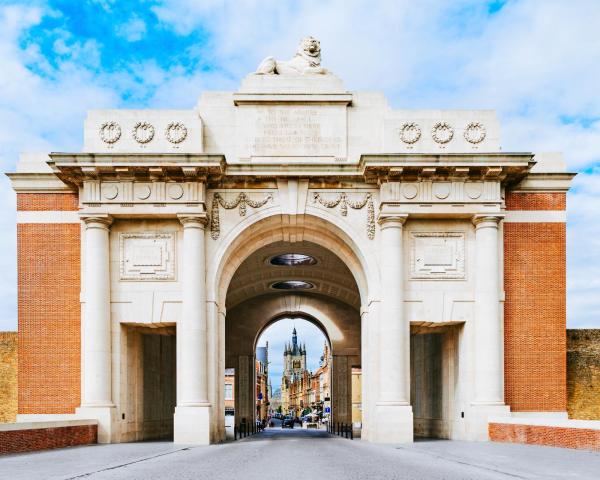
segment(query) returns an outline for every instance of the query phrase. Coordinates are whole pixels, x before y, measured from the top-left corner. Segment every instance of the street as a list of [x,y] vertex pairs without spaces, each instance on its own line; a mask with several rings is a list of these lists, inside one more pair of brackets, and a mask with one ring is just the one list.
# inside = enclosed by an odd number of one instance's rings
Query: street
[[206,447],[187,447],[167,442],[145,442],[124,444],[98,445],[0,457],[0,470],[3,478],[14,480],[91,478],[95,479],[212,479],[258,480],[304,478],[345,479],[478,479],[597,479],[600,471],[600,453],[544,447],[493,443],[476,443],[434,440],[399,446],[383,446],[331,436],[322,430],[268,428],[263,433],[234,442]]

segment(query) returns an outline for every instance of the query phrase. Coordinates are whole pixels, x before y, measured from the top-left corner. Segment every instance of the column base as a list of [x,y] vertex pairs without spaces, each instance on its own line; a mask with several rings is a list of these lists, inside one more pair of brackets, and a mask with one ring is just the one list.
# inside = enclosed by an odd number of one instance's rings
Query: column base
[[408,405],[379,404],[376,406],[374,431],[371,431],[369,436],[371,441],[377,443],[409,443],[413,442],[413,417],[412,406]]
[[174,443],[179,444],[210,445],[210,405],[205,406],[177,406],[175,410],[174,419]]
[[76,414],[78,418],[85,419],[94,419],[98,421],[98,443],[113,443],[115,440],[117,427],[116,414],[116,406],[83,406],[76,408]]
[[467,412],[468,418],[466,424],[466,434],[467,440],[476,441],[487,441],[489,437],[488,429],[489,417],[510,417],[510,407],[503,404],[495,404],[476,403],[472,404],[469,412]]

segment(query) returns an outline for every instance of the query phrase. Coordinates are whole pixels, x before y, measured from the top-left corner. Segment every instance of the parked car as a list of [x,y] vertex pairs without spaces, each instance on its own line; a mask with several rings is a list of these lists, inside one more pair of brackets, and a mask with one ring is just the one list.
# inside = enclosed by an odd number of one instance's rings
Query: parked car
[[286,428],[287,427],[293,429],[294,427],[294,418],[290,417],[285,417],[282,422],[282,428]]

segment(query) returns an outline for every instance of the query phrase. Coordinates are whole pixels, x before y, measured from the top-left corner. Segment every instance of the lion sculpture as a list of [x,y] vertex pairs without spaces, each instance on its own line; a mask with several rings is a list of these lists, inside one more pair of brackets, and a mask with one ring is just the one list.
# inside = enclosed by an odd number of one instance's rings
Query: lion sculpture
[[261,75],[294,75],[327,74],[328,72],[325,68],[321,67],[321,54],[320,41],[310,36],[301,40],[297,51],[294,57],[288,61],[277,61],[272,57],[268,57],[263,60],[255,73]]

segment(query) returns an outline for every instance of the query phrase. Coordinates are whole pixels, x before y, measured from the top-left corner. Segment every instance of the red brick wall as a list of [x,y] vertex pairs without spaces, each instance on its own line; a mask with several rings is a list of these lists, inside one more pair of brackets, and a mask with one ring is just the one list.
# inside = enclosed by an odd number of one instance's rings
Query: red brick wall
[[[80,224],[19,224],[17,228],[18,246],[18,319],[19,323],[18,348],[18,413],[23,414],[50,413],[73,413],[80,401]],[[25,199],[20,200],[22,206],[49,205],[59,208],[62,201],[76,209],[76,204],[69,194],[18,194],[18,200],[24,195]]]
[[506,210],[566,210],[566,194],[562,193],[509,193],[505,196]]
[[600,430],[585,429],[579,428],[570,428],[546,426],[525,425],[490,423],[488,428],[490,440],[498,442],[517,443],[541,445],[577,449],[583,449],[600,451]]
[[24,452],[66,447],[78,445],[86,445],[97,443],[97,425],[83,425],[81,426],[70,426],[50,428],[20,430],[8,431],[0,431],[0,454]]
[[17,211],[74,211],[78,210],[78,195],[74,193],[48,194],[26,193],[19,193],[17,196]]
[[[504,279],[506,296],[505,305],[505,400],[513,411],[566,411],[566,225],[562,223],[515,223],[505,222],[504,227]],[[548,210],[550,206],[564,207],[564,194],[557,193],[545,194],[519,194],[507,194],[506,203],[511,209]]]

